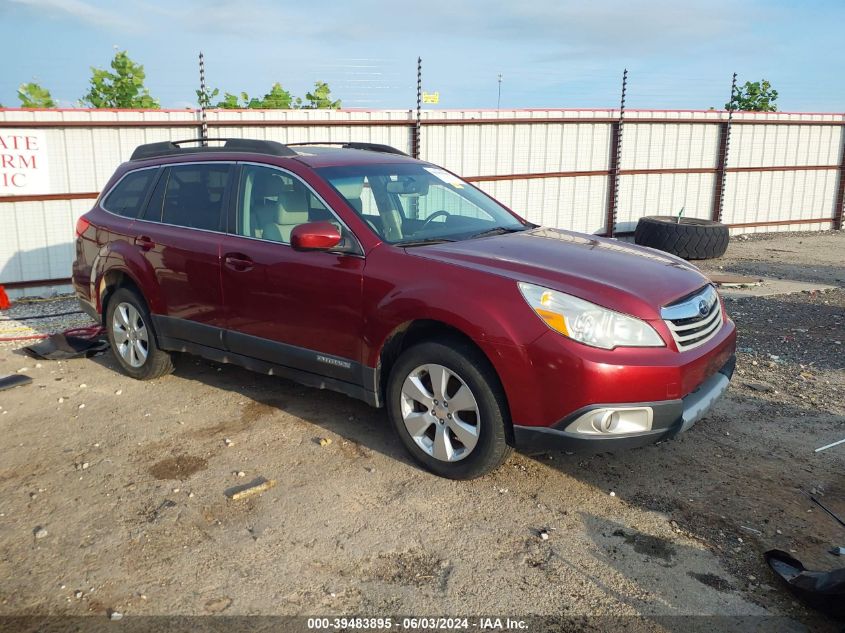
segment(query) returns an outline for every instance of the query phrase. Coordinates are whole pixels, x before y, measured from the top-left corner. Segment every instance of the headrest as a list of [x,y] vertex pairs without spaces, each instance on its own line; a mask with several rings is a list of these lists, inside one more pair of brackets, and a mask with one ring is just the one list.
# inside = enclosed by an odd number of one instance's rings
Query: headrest
[[353,201],[361,198],[364,182],[364,177],[348,177],[334,180],[336,179],[331,180],[333,185],[347,201]]
[[308,193],[304,186],[295,186],[292,190],[285,191],[280,194],[278,200],[285,210],[290,213],[307,213],[309,209],[308,200]]
[[177,195],[180,200],[188,200],[198,205],[201,201],[207,201],[209,198],[208,188],[201,183],[182,183],[177,191]]
[[281,225],[292,225],[304,223],[309,221],[308,194],[306,189],[301,186],[295,186],[294,190],[288,190],[280,192],[278,199],[278,204],[273,206],[270,217],[272,222]]
[[286,187],[281,175],[264,172],[259,172],[254,179],[253,188],[253,199],[268,198],[277,198],[285,193]]

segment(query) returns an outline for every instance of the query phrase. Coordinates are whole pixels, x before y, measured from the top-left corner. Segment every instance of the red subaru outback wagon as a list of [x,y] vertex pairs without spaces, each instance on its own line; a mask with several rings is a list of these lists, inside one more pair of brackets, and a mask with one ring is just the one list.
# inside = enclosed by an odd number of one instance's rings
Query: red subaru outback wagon
[[459,479],[479,476],[502,464],[513,447],[532,452],[557,449],[602,451],[651,443],[683,432],[701,418],[728,387],[735,363],[735,330],[713,285],[694,267],[676,257],[614,240],[533,225],[454,174],[386,146],[360,143],[284,145],[268,141],[229,139],[221,147],[176,141],[143,145],[113,175],[91,211],[78,220],[73,282],[83,308],[104,324],[117,362],[134,379],[153,379],[172,371],[171,352],[186,352],[347,394],[386,409],[399,437],[416,460],[439,475]]

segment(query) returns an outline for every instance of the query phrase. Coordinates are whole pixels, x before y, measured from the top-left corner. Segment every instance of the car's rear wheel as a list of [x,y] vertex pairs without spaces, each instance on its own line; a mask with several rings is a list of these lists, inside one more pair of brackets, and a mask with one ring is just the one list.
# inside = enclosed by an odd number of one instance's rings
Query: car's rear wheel
[[436,474],[453,479],[471,479],[486,474],[503,463],[512,451],[506,440],[506,426],[509,422],[508,411],[503,391],[495,372],[483,354],[468,344],[458,340],[448,346],[438,342],[426,342],[411,347],[400,356],[390,374],[387,392],[387,404],[391,421],[402,442],[417,461]]
[[173,371],[171,355],[158,347],[149,312],[144,301],[133,290],[122,288],[115,292],[108,302],[106,322],[107,335],[114,355],[123,371],[132,377],[141,380],[146,380],[160,377]]

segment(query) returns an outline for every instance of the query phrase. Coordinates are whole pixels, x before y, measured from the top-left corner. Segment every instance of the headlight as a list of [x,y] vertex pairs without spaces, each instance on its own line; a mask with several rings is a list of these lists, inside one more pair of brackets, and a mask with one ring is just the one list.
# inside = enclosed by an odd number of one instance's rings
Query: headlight
[[605,349],[612,349],[616,347],[662,347],[666,345],[659,335],[648,323],[636,318],[610,310],[567,294],[525,282],[519,282],[518,286],[525,300],[543,321],[552,329],[574,340],[588,345]]

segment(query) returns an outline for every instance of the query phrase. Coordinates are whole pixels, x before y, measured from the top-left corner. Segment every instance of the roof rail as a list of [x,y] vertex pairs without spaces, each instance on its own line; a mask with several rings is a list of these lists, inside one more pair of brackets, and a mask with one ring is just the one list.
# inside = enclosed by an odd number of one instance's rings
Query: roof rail
[[[130,160],[140,160],[164,156],[222,151],[231,152],[247,152],[265,154],[276,156],[293,156],[297,154],[285,145],[275,141],[235,138],[217,138],[201,139],[197,138],[177,141],[168,141],[146,144],[138,146],[131,155]],[[204,144],[208,141],[224,141],[223,146],[210,147]],[[199,143],[199,147],[181,147],[182,144]]]
[[316,141],[312,142],[307,142],[289,143],[288,146],[301,146],[324,145],[337,145],[344,149],[352,149],[377,152],[407,156],[408,154],[398,149],[388,145],[364,142],[340,141],[327,141],[325,142]]

